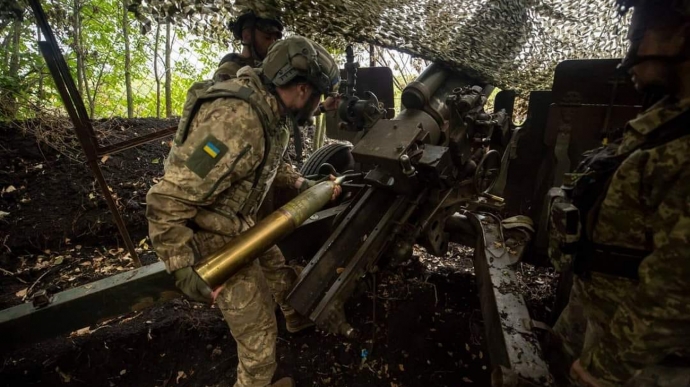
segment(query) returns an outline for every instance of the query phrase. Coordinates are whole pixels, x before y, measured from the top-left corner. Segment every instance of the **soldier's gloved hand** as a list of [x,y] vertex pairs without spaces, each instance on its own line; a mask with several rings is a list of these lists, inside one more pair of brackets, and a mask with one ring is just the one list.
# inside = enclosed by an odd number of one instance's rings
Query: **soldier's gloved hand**
[[[339,184],[335,186],[333,194],[331,198],[331,201],[335,201],[342,191],[342,187]],[[329,175],[329,180],[334,181],[336,180],[336,176],[332,175]]]
[[603,387],[604,385],[596,378],[585,369],[581,365],[579,359],[572,364],[570,371],[570,375],[576,382],[579,386],[586,387]]
[[209,303],[213,300],[211,296],[212,292],[208,286],[194,270],[190,267],[184,267],[186,268],[179,269],[173,272],[173,277],[174,275],[176,285],[186,296],[195,301],[206,303]]
[[298,191],[298,193],[301,193],[312,187],[317,184],[317,182],[312,180],[306,179],[302,177],[301,177],[297,180],[296,184]]

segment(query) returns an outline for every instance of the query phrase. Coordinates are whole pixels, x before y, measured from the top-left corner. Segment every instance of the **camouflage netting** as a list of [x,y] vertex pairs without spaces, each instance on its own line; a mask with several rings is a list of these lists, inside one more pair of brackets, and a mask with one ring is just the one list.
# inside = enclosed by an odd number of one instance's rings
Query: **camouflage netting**
[[553,70],[556,64],[565,59],[622,57],[625,51],[626,22],[620,20],[613,0],[341,0],[333,1],[311,0],[276,0],[269,7],[265,0],[239,0],[234,4],[229,0],[137,0],[131,7],[143,22],[152,18],[167,18],[186,25],[195,32],[213,39],[227,40],[231,39],[226,27],[227,22],[238,14],[238,8],[244,6],[259,10],[274,7],[280,10],[288,30],[314,39],[330,46],[343,46],[347,42],[369,43],[452,65],[472,75],[501,87],[524,91],[550,88]]

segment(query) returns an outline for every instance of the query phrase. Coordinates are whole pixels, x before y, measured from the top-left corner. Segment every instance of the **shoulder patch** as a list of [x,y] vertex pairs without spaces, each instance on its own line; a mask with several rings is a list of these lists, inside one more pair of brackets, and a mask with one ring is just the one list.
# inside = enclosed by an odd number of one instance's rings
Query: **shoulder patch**
[[185,163],[185,166],[200,177],[204,179],[222,157],[228,152],[228,147],[214,136],[209,134],[192,153]]

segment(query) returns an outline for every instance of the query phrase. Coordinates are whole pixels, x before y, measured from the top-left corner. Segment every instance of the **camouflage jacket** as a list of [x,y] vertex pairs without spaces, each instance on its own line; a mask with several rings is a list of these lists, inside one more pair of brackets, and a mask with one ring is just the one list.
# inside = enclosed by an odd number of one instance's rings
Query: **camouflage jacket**
[[[239,210],[248,196],[258,168],[264,159],[266,142],[260,113],[244,100],[236,98],[216,98],[202,103],[190,121],[184,140],[174,144],[165,163],[165,173],[162,179],[150,189],[147,195],[147,218],[149,222],[149,235],[160,259],[164,261],[169,272],[191,265],[202,257],[200,252],[208,250],[202,246],[211,239],[230,239],[253,225],[253,216],[243,216]],[[259,70],[246,67],[237,72],[238,78],[215,85],[211,88],[228,88],[227,82],[240,84],[258,94],[272,112],[271,127],[266,130],[273,138],[269,138],[271,145],[270,159],[264,167],[264,171],[269,171],[270,176],[262,176],[262,182],[269,186],[274,181],[285,183],[291,179],[280,166],[289,138],[289,131],[278,121],[280,117],[277,100],[266,91],[258,75]],[[267,188],[260,193],[265,195]]]
[[[236,53],[231,53],[226,55],[221,59],[220,63],[213,76],[213,82],[221,82],[236,77],[239,70],[245,66],[256,67],[260,66],[261,62],[257,61],[252,58],[246,58]],[[276,178],[275,185],[279,188],[292,189],[297,179],[301,177],[301,174],[294,170],[294,169],[288,159],[281,167],[282,173]],[[287,123],[282,124],[287,125]]]
[[220,82],[230,79],[235,78],[239,69],[246,66],[254,67],[258,67],[262,64],[252,58],[246,58],[236,53],[231,53],[224,56],[221,60],[213,76],[213,81]]
[[[646,246],[653,252],[645,257],[639,267],[639,282],[593,273],[590,279],[583,281],[587,307],[601,324],[605,326],[602,338],[592,345],[586,345],[580,359],[583,366],[594,376],[614,385],[621,384],[642,368],[661,363],[670,356],[679,355],[684,358],[690,351],[690,128],[686,128],[688,134],[660,146],[633,152],[617,169],[601,206],[593,236],[594,242],[598,243],[639,249]],[[690,99],[672,101],[668,98],[653,106],[628,124],[618,154],[629,152],[645,142],[646,137],[662,125],[690,108]]]

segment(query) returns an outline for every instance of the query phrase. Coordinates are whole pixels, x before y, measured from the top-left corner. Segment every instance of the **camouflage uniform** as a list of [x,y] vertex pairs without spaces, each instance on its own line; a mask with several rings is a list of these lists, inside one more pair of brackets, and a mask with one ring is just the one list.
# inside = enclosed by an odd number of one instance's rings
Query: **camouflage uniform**
[[[260,259],[260,264],[275,300],[285,314],[290,314],[294,311],[285,301],[286,296],[298,276],[300,269],[288,266],[282,253],[277,246],[272,246]],[[294,187],[297,180],[301,176],[289,163],[285,162],[280,166],[280,172],[276,176],[274,183],[269,190],[256,218],[261,219],[277,209],[276,196],[276,191],[280,191],[284,196],[295,197],[299,191]],[[214,83],[236,78],[238,70],[245,66],[258,67],[261,63],[256,61],[252,58],[247,58],[235,53],[231,53],[223,57],[218,68],[213,76]]]
[[[270,113],[258,111],[245,101],[237,98],[219,98],[209,99],[199,106],[197,113],[188,120],[181,120],[175,143],[165,163],[165,174],[161,181],[152,187],[147,196],[147,214],[150,236],[160,259],[164,261],[169,272],[186,267],[213,252],[255,223],[256,208],[273,180],[290,182],[280,167],[290,134],[283,125],[279,125],[278,101],[266,91],[258,75],[259,70],[246,67],[237,72],[238,78],[216,84],[209,90],[236,89],[241,86],[244,91],[250,90]],[[274,272],[283,264],[277,260],[275,250],[270,251],[227,281],[216,300],[237,342],[239,363],[236,386],[268,386],[276,368],[275,349],[277,328],[268,285],[260,267],[260,262]],[[247,198],[254,194],[253,183],[264,156],[266,160],[257,190],[259,197],[255,207],[246,210]],[[184,130],[184,121],[189,121],[188,130]],[[268,143],[270,151],[268,155],[264,155]],[[281,284],[283,292],[288,288]],[[264,129],[270,137],[266,139]]]
[[246,66],[255,67],[259,67],[261,63],[255,60],[251,57],[244,57],[237,53],[231,53],[226,55],[221,59],[220,63],[213,76],[213,82],[220,82],[231,79],[236,77],[238,70]]
[[[605,385],[648,386],[690,386],[690,258],[690,151],[690,128],[686,135],[659,146],[633,152],[618,168],[601,205],[598,219],[594,227],[593,240],[597,243],[637,249],[646,245],[652,252],[644,258],[638,270],[639,281],[593,272],[589,278],[575,277],[569,303],[554,327],[563,344],[568,366],[578,358],[585,369]],[[659,127],[690,108],[690,99],[674,102],[667,98],[628,123],[618,154],[622,154],[634,149]],[[671,361],[680,361],[681,367],[668,366]]]

